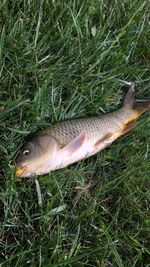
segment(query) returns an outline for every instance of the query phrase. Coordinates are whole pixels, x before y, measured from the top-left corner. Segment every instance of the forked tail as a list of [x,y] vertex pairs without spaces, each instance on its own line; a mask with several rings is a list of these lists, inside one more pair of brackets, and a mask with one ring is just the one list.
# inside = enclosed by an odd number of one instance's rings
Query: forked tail
[[132,83],[125,97],[123,104],[125,106],[129,106],[134,112],[135,110],[135,119],[139,117],[140,115],[144,113],[149,109],[150,109],[150,100],[135,100],[135,83]]
[[123,104],[123,106],[127,108],[130,112],[129,112],[130,114],[125,122],[124,126],[122,130],[121,135],[122,135],[128,132],[138,124],[138,123],[139,122],[135,121],[138,117],[144,113],[149,109],[150,109],[150,100],[135,100],[135,83],[132,83],[125,97]]

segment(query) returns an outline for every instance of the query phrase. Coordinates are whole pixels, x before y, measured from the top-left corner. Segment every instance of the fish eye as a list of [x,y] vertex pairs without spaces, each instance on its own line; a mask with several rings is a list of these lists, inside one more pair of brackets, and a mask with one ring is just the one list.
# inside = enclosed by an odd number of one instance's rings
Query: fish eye
[[28,155],[30,152],[30,150],[28,149],[25,150],[21,153],[24,155]]

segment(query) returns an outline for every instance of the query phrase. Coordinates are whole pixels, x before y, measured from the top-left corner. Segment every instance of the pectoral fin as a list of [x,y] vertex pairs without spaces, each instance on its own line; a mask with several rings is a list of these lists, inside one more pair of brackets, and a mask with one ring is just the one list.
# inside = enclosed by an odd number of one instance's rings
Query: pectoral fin
[[70,154],[71,154],[77,151],[82,145],[85,139],[85,133],[81,133],[80,135],[75,138],[68,144],[63,148],[63,151],[65,151],[69,153]]

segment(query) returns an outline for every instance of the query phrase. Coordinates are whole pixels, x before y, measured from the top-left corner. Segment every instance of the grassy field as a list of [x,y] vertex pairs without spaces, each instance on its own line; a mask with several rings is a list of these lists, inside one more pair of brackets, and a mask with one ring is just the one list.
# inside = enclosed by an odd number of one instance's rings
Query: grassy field
[[129,1],[113,0],[109,1],[99,0],[80,1],[76,0],[63,1],[57,0],[50,1],[24,0],[0,0],[0,7],[0,141],[0,267],[21,267],[25,266],[44,267],[69,266],[110,267],[150,267],[150,254],[148,242],[150,235],[150,218],[148,214],[150,163],[150,111],[141,117],[139,125],[129,134],[119,139],[109,148],[95,156],[66,168],[36,178],[20,180],[15,177],[14,168],[11,161],[29,134],[31,134],[60,120],[101,114],[112,111],[120,107],[123,96],[131,81],[136,81],[138,86],[137,99],[150,99],[150,26],[149,15],[150,5],[149,1],[139,0]]

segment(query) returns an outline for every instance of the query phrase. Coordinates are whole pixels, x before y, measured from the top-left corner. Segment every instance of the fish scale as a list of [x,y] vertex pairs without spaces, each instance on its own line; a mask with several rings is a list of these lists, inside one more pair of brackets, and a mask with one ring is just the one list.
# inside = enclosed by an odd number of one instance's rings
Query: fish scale
[[137,123],[136,119],[147,110],[150,108],[150,101],[138,101],[134,100],[135,86],[133,83],[128,91],[124,100],[123,105],[120,109],[111,113],[102,115],[103,116],[80,119],[75,119],[57,123],[55,126],[41,131],[25,144],[25,145],[20,151],[16,160],[16,167],[17,165],[16,175],[20,177],[28,177],[36,174],[37,175],[45,174],[54,170],[63,168],[80,160],[84,159],[93,155],[106,148],[121,135],[125,134],[138,124]]
[[110,114],[104,114],[103,116],[86,118],[80,119],[70,120],[58,123],[52,128],[44,130],[44,132],[46,132],[53,136],[63,145],[65,145],[76,137],[81,133],[85,133],[86,137],[92,142],[96,141],[95,142],[109,132],[113,132],[118,131],[121,129],[124,124],[124,121],[129,117],[129,113],[128,112],[127,113],[125,108],[121,108],[120,110],[113,112]]

